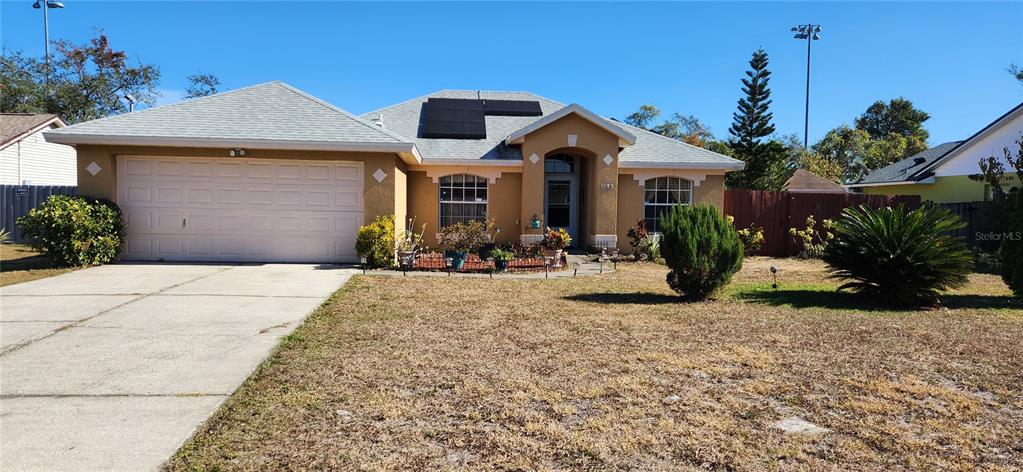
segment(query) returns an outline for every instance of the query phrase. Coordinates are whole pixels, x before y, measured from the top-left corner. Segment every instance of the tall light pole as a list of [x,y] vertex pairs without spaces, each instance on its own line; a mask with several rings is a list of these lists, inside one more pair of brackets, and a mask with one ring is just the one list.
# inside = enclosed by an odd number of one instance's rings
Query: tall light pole
[[48,72],[50,63],[49,58],[49,45],[48,22],[48,9],[52,8],[56,9],[60,9],[64,8],[64,4],[58,1],[52,0],[36,0],[32,7],[35,9],[42,9],[44,22],[44,56]]
[[806,97],[805,110],[804,133],[804,148],[808,148],[808,124],[809,104],[810,82],[810,69],[811,47],[812,41],[820,39],[821,25],[806,24],[792,27],[791,31],[796,33],[793,38],[807,41],[807,58],[806,81]]

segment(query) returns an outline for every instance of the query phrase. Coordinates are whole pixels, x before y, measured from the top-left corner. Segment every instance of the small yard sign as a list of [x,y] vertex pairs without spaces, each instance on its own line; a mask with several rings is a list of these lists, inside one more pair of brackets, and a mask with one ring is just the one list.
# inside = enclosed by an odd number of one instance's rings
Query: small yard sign
[[27,197],[29,194],[29,187],[25,186],[19,186],[15,188],[15,196],[18,197]]

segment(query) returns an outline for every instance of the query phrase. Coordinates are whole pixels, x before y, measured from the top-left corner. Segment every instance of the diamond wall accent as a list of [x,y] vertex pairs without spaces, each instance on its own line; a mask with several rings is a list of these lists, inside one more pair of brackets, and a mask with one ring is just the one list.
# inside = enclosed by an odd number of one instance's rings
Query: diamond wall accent
[[529,160],[532,162],[530,163],[536,164],[540,159],[538,155],[537,157],[537,154],[533,153],[529,158]]
[[383,170],[378,168],[372,175],[378,183],[382,182],[387,176],[387,174]]
[[568,146],[571,147],[576,147],[577,141],[578,136],[575,134],[569,134],[568,137]]
[[86,169],[90,174],[94,176],[98,174],[102,169],[95,161],[92,161],[86,168]]
[[608,154],[603,158],[603,162],[607,165],[611,165],[614,160],[614,158]]

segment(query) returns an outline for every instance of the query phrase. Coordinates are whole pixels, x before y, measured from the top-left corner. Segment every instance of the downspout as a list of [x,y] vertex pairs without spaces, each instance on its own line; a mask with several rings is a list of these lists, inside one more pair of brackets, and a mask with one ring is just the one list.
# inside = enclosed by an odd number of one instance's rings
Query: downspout
[[17,145],[17,185],[21,185],[23,183],[22,176],[22,153],[21,148],[22,140],[20,140],[16,143]]

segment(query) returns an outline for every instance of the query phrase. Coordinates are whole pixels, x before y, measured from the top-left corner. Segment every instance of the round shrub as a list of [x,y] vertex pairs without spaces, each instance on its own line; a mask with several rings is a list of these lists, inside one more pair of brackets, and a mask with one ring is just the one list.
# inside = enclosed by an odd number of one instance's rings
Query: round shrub
[[1001,243],[999,254],[1001,261],[1002,278],[1016,296],[1023,297],[1023,191],[1014,192],[1014,207],[1011,211],[1007,229],[1007,237]]
[[662,232],[660,244],[661,252],[667,266],[671,269],[667,277],[668,285],[687,300],[703,300],[719,288],[728,283],[732,275],[742,267],[743,255],[742,243],[735,229],[722,215],[719,210],[711,206],[687,206],[677,205],[664,215],[659,224]]
[[125,237],[120,208],[115,204],[107,200],[80,196],[52,195],[43,204],[31,210],[17,222],[28,241],[33,247],[44,252],[58,264],[74,266],[88,266],[108,263],[117,259]]
[[961,239],[947,234],[964,226],[957,217],[939,207],[927,205],[914,210],[908,210],[903,206],[874,209],[862,205],[844,209],[842,217],[833,222],[834,239],[824,248],[823,259],[830,267],[831,277],[847,281],[838,290],[847,289],[870,296],[872,300],[894,305],[911,306],[927,306],[937,304],[940,292],[966,285],[972,262],[971,253]]
[[391,267],[395,265],[395,229],[393,216],[378,216],[372,223],[359,227],[355,249],[360,258],[366,258],[367,264],[372,267]]

